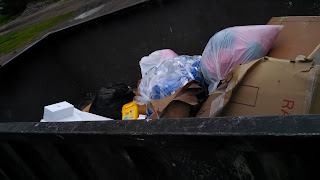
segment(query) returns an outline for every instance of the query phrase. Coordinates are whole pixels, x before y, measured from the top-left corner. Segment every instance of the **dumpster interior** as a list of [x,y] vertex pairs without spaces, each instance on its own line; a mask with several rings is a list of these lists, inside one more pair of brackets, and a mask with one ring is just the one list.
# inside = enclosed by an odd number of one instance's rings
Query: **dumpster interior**
[[[169,48],[178,54],[193,55],[201,55],[212,35],[223,29],[234,26],[251,25],[264,25],[269,22],[275,25],[285,25],[281,18],[270,21],[272,17],[293,16],[320,16],[320,0],[295,1],[281,0],[277,1],[255,0],[236,1],[150,0],[56,32],[51,34],[0,68],[1,83],[0,94],[0,179],[163,179],[320,179],[317,169],[320,159],[319,153],[320,116],[316,114],[310,115],[272,116],[199,117],[168,119],[125,121],[77,122],[59,122],[39,123],[43,117],[45,106],[59,102],[66,101],[81,110],[90,104],[101,87],[113,82],[121,82],[134,88],[141,77],[139,62],[141,58],[157,50]],[[294,103],[287,99],[286,109],[292,109]],[[271,48],[275,58],[285,58]],[[303,69],[310,63],[307,58],[303,58]],[[288,58],[293,67],[300,59],[295,62]],[[289,53],[291,48],[280,46]],[[310,108],[317,112],[314,103]],[[195,84],[189,83],[191,87],[195,89]],[[318,36],[313,43],[318,43]],[[267,59],[262,57],[261,62]]]
[[81,109],[93,99],[96,92],[104,85],[111,82],[122,82],[134,88],[140,76],[139,61],[142,57],[158,49],[170,48],[179,54],[200,55],[212,35],[222,29],[236,25],[259,24],[267,24],[272,17],[285,16],[310,16],[319,14],[319,1],[294,1],[291,6],[288,0],[266,2],[262,0],[256,1],[248,0],[239,2],[235,0],[231,3],[223,1],[204,1],[200,3],[191,0],[183,1],[175,0],[173,1],[153,1],[140,4],[64,30],[50,35],[40,42],[32,47],[12,61],[1,68],[0,75],[2,77],[0,93],[0,118],[2,122],[38,122],[42,117],[44,106],[63,101],[67,101]]

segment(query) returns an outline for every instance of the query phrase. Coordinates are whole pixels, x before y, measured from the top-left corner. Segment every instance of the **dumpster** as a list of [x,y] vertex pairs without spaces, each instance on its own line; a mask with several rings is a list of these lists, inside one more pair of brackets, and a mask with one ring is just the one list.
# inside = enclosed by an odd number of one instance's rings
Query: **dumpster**
[[127,8],[51,34],[0,68],[1,83],[0,94],[0,158],[0,175],[1,179],[167,179],[318,179],[317,166],[320,159],[318,152],[318,143],[320,136],[320,115],[197,118],[128,121],[49,123],[39,123],[43,113],[43,106],[67,100],[80,110],[89,104],[100,87],[109,82],[123,82],[135,88],[140,75],[139,62],[140,58],[158,49],[170,48],[179,54],[201,54],[210,37],[219,30],[236,25],[265,24],[274,16],[314,16],[319,15],[320,2],[315,0],[301,1],[291,1],[285,0],[277,1],[251,0],[226,2],[205,0],[200,2],[191,0],[155,0],[136,4]]

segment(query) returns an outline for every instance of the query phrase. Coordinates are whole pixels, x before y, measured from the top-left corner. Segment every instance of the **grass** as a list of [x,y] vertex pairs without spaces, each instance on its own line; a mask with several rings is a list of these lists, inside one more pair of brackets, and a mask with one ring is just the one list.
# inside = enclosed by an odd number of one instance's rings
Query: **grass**
[[[11,14],[0,14],[0,26],[2,26],[14,20],[20,16],[22,14],[20,13],[18,14],[13,15]],[[57,2],[61,0],[38,0],[36,1],[43,2]]]
[[42,32],[51,28],[59,23],[60,23],[66,20],[71,17],[72,13],[73,12],[70,12],[65,14],[57,16],[53,18],[46,20],[42,22],[23,29],[13,32],[11,32],[0,37],[0,54],[6,54],[12,51],[20,46],[25,44],[26,43],[31,41]]
[[19,17],[20,13],[19,15],[1,15],[0,13],[0,26],[4,25],[14,20]]

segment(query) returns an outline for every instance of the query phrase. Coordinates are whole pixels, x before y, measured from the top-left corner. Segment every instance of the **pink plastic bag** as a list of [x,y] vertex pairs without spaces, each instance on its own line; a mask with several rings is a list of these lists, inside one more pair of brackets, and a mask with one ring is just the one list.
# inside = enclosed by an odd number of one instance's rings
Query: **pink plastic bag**
[[205,81],[209,86],[208,90],[210,92],[214,91],[219,83],[230,70],[237,65],[246,63],[250,61],[258,59],[266,55],[281,30],[283,26],[277,25],[256,25],[254,26],[240,26],[228,28],[221,31],[215,34],[209,41],[202,55],[200,66],[201,71],[203,75]]
[[139,65],[140,63],[141,73],[143,77],[150,69],[151,69],[156,66],[160,64],[164,61],[178,56],[175,52],[169,49],[165,49],[161,50],[158,50],[152,53],[148,56],[146,56],[141,59]]

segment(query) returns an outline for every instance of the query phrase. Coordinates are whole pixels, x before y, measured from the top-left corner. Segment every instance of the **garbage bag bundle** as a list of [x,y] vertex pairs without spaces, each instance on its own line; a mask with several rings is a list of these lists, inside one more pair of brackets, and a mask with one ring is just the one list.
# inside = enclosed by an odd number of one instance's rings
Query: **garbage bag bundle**
[[200,62],[201,56],[191,56],[183,55],[173,58],[169,59],[165,61],[151,69],[142,77],[141,82],[139,86],[138,91],[141,96],[137,96],[135,100],[138,104],[147,104],[151,100],[160,99],[164,98],[173,94],[180,88],[187,84],[192,79],[200,81],[201,80],[198,75],[198,69]]
[[143,77],[146,73],[147,72],[154,67],[160,64],[164,61],[178,56],[175,52],[169,49],[164,49],[162,50],[158,50],[152,53],[148,56],[143,57],[140,61],[139,64],[140,64],[141,72],[141,73]]
[[93,102],[89,111],[91,113],[99,115],[117,120],[121,120],[122,118],[122,106],[132,101],[135,95],[131,89],[126,85],[122,83],[114,83],[112,84],[101,88],[95,98]]
[[204,79],[207,85],[209,85],[208,90],[210,92],[214,91],[217,87],[219,83],[230,70],[237,65],[246,63],[250,61],[255,60],[262,57],[266,55],[283,26],[277,25],[256,25],[252,26],[240,26],[228,28],[221,31],[215,34],[209,41],[202,55],[200,66],[201,71]]

